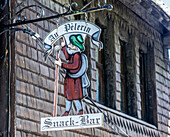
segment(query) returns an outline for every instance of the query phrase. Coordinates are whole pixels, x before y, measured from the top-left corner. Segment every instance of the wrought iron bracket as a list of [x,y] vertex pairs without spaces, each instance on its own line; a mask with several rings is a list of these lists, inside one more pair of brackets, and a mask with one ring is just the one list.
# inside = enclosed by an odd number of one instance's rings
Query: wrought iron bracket
[[34,19],[32,20],[26,20],[10,24],[5,24],[0,27],[4,27],[2,28],[6,27],[12,27],[25,24],[37,22],[46,20],[50,19],[59,18],[75,15],[78,15],[87,13],[92,12],[104,10],[112,10],[113,8],[113,6],[111,5],[105,5],[103,6],[102,6],[95,8],[88,9],[75,11],[71,10],[71,12],[67,12],[62,14],[59,14],[47,17]]

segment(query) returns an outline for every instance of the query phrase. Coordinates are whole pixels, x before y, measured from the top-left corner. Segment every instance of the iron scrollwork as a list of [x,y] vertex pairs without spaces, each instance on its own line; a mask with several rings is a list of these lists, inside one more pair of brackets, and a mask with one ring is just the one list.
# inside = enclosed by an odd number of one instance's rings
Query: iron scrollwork
[[18,20],[17,18],[16,22],[25,21],[26,20],[26,16],[23,16],[21,15],[23,11],[30,8],[35,7],[39,8],[41,11],[36,13],[36,17],[38,18],[42,18],[43,17],[45,13],[43,8],[41,6],[35,5],[31,5],[27,6],[18,11],[15,15],[16,16],[18,16]]
[[7,4],[7,0],[5,0],[4,5],[0,5],[0,9],[3,10],[4,10]]

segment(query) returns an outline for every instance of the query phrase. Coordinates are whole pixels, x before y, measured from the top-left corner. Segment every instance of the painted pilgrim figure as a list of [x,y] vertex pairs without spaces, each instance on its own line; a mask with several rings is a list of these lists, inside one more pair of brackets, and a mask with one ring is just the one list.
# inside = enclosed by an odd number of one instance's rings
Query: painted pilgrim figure
[[70,42],[67,46],[65,40],[63,37],[63,41],[61,44],[63,53],[68,61],[68,63],[62,63],[60,59],[57,61],[55,61],[55,64],[58,65],[63,68],[66,69],[66,74],[64,84],[64,95],[66,99],[66,110],[64,114],[61,116],[66,116],[68,115],[70,111],[72,106],[72,102],[74,101],[77,109],[78,110],[77,115],[79,115],[83,114],[83,109],[81,99],[85,96],[87,95],[87,88],[89,85],[89,81],[87,77],[86,71],[87,71],[88,64],[86,55],[82,53],[85,49],[84,44],[83,46],[84,42],[82,35],[79,34],[75,35],[70,35],[69,38],[69,42]]

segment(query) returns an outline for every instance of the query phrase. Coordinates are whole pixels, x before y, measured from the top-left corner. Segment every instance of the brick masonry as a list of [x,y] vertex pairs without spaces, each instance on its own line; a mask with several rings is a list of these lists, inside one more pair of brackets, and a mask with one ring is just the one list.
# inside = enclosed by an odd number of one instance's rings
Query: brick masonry
[[[113,40],[111,40],[111,45],[113,53],[113,60],[116,60],[112,63],[115,70],[113,74],[113,81],[115,81],[115,85],[113,85],[113,91],[115,95],[115,111],[102,105],[98,104],[101,109],[103,109],[106,114],[127,133],[131,136],[158,136],[163,137],[170,136],[170,102],[169,98],[170,94],[170,76],[168,72],[169,71],[165,66],[163,54],[163,47],[161,37],[161,32],[157,31],[154,27],[152,27],[145,22],[124,5],[118,1],[109,2],[114,5],[114,11],[109,13],[102,11],[99,13],[93,14],[93,18],[99,18],[102,23],[107,26],[104,19],[107,13],[108,19],[113,20],[113,31],[110,29],[111,36]],[[53,108],[53,103],[55,72],[55,66],[50,61],[44,62],[43,57],[43,52],[36,41],[29,36],[17,31],[15,41],[15,70],[16,74],[15,95],[16,104],[15,107],[15,123],[16,121],[15,131],[16,137],[35,137],[39,136],[58,137],[63,136],[61,137],[98,136],[117,136],[105,123],[103,128],[98,128],[74,130],[51,132],[40,132],[40,121],[41,117],[47,117],[52,116]],[[140,73],[139,68],[139,48],[142,44],[145,48],[147,42],[152,44],[150,45],[154,47],[155,72],[156,71],[155,77],[157,100],[157,118],[158,122],[157,127],[146,123],[141,120],[141,96],[140,81],[139,77]],[[121,85],[120,72],[121,68],[120,61],[120,39],[127,41],[128,39],[127,34],[135,34],[134,44],[135,46],[135,61],[134,59],[135,69],[134,78],[136,82],[135,84],[136,96],[137,118],[130,117],[120,112],[121,108],[120,104],[121,100]],[[54,14],[56,12],[63,13],[62,5],[70,2],[66,0],[29,0],[22,5],[22,7],[28,5],[37,4],[43,7],[47,16]],[[44,39],[47,34],[52,30],[56,28],[56,20],[49,20],[47,21],[39,22],[27,25],[39,33],[41,38]],[[91,61],[89,62],[91,67],[91,95],[92,99],[96,100],[96,70],[95,49],[92,45],[90,48],[90,53]],[[59,90],[57,111],[60,116],[65,110],[65,100],[63,90],[63,79],[61,75],[59,75]],[[36,9],[29,9],[24,12],[24,14],[28,19],[35,18]],[[84,109],[84,113],[98,112],[96,108],[92,105],[91,109],[84,101],[83,105]],[[61,23],[70,20],[70,18],[63,18],[58,21]],[[71,114],[75,114],[77,110],[73,107]],[[93,19],[88,19],[93,22]]]

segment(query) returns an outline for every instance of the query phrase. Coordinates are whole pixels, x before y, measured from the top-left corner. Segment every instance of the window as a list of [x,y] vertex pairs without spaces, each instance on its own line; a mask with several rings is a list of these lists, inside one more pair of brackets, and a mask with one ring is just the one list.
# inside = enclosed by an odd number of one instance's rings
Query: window
[[127,106],[126,91],[126,82],[125,84],[126,80],[126,75],[125,71],[126,67],[125,69],[126,63],[125,65],[126,61],[126,55],[125,50],[126,46],[125,48],[126,43],[122,41],[121,42],[121,48],[120,46],[121,50],[121,54],[120,52],[121,56],[121,63],[120,61],[121,65],[121,108],[122,112],[127,113]]
[[136,64],[135,57],[136,59],[135,53],[135,49],[134,36],[130,35],[128,37],[128,42],[123,42],[125,41],[120,40],[120,57],[121,57],[120,61],[120,65],[121,85],[121,111],[131,116],[136,117],[137,117],[137,98],[136,81]]
[[98,87],[96,95],[97,95],[97,101],[102,104],[110,108],[116,109],[116,93],[115,95],[116,89],[116,78],[115,73],[116,69],[115,62],[115,49],[114,42],[115,44],[114,37],[114,22],[111,20],[106,20],[105,24],[101,24],[101,22],[97,19],[95,20],[96,24],[102,28],[101,39],[101,40],[103,43],[103,49],[95,54],[97,54],[97,56],[96,60],[97,60],[96,64],[97,70],[96,69],[97,75],[97,85]]
[[155,75],[154,58],[154,51],[153,47],[147,47],[147,52],[144,53],[140,48],[139,52],[139,56],[140,74],[140,81],[141,97],[142,115],[142,119],[148,122],[149,123],[156,125],[157,123],[157,118],[156,111],[157,113],[156,104],[156,97],[155,80]]
[[146,63],[145,65],[146,61],[146,56],[142,50],[140,50],[139,53],[139,57],[140,71],[140,85],[141,93],[141,97],[142,103],[141,101],[142,113],[142,119],[144,119],[147,117],[145,116],[147,112],[146,109],[147,111],[146,106],[147,108],[146,103]]
[[104,88],[103,75],[103,63],[102,56],[103,50],[100,51],[96,50],[97,54],[96,55],[96,63],[97,71],[96,69],[97,81],[97,88],[96,97],[96,101],[101,103],[102,104],[106,103],[105,102]]

